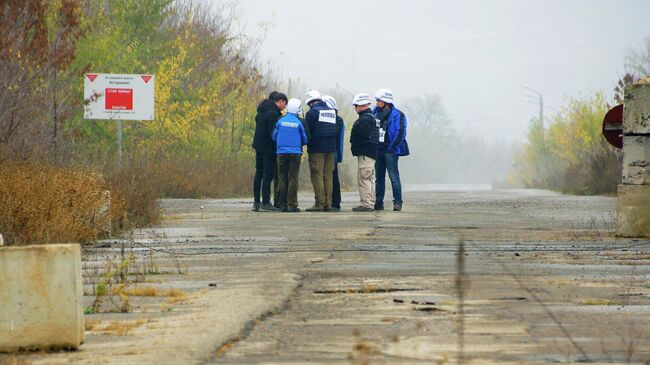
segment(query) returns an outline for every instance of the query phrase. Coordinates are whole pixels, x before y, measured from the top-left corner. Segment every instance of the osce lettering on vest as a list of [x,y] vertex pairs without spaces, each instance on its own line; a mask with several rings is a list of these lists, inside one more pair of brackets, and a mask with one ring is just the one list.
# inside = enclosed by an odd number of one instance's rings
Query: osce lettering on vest
[[323,110],[319,111],[319,117],[318,121],[320,122],[334,124],[336,123],[336,115],[334,111],[330,110]]
[[298,128],[298,124],[297,123],[285,122],[281,122],[281,126],[286,127],[294,128]]

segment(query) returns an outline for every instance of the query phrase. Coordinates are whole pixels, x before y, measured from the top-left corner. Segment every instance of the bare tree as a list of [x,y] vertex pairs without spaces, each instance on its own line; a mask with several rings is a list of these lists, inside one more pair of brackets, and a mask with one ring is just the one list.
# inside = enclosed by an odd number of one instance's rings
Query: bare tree
[[627,72],[639,78],[650,76],[650,37],[647,37],[644,42],[643,46],[638,49],[630,49],[625,56],[625,68]]

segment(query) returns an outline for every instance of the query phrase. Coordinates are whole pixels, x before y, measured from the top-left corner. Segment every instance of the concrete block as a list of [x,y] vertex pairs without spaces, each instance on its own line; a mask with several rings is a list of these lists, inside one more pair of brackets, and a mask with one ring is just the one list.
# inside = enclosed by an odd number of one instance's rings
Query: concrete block
[[64,245],[50,245],[0,248],[0,335],[0,352],[9,352],[21,350],[77,349],[84,340],[84,323],[82,295],[81,258],[80,247],[74,243]]
[[650,237],[650,185],[619,185],[618,190],[617,215],[617,235],[625,237]]
[[624,93],[624,113],[623,134],[650,134],[650,84],[635,84],[625,88]]
[[650,185],[650,135],[646,136],[623,136],[623,152],[623,183],[629,185]]

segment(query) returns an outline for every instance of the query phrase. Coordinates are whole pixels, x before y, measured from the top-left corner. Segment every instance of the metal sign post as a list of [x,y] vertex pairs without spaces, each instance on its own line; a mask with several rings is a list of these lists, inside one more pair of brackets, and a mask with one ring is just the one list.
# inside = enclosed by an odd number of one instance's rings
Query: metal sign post
[[122,120],[118,120],[118,129],[117,134],[118,132],[118,139],[117,137],[118,143],[118,166],[120,166],[121,168],[122,162]]

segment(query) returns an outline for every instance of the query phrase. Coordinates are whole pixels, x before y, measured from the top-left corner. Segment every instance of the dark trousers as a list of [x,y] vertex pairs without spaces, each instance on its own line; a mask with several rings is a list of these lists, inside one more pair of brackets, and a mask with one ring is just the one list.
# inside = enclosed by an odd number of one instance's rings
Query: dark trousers
[[277,201],[281,208],[296,208],[298,205],[297,195],[299,182],[299,174],[301,162],[301,155],[295,154],[284,154],[278,155],[277,160],[279,173],[278,178],[278,199]]
[[333,180],[332,203],[332,207],[341,209],[340,208],[341,198],[341,194],[340,183],[338,173],[338,163],[335,163],[334,166],[333,176]]
[[270,186],[275,174],[276,168],[276,156],[273,154],[266,154],[256,153],[256,170],[253,187],[254,199],[254,203],[260,203],[260,189],[262,197],[261,203],[266,204],[270,203]]
[[273,205],[278,208],[280,208],[279,201],[279,179],[278,181],[279,175],[279,167],[277,161],[276,162],[276,169],[273,181]]
[[396,203],[402,204],[402,192],[398,164],[399,156],[387,151],[377,150],[377,158],[375,163],[376,179],[376,205],[380,206],[384,206],[385,186],[385,177],[387,171],[391,182],[393,198],[393,202]]

